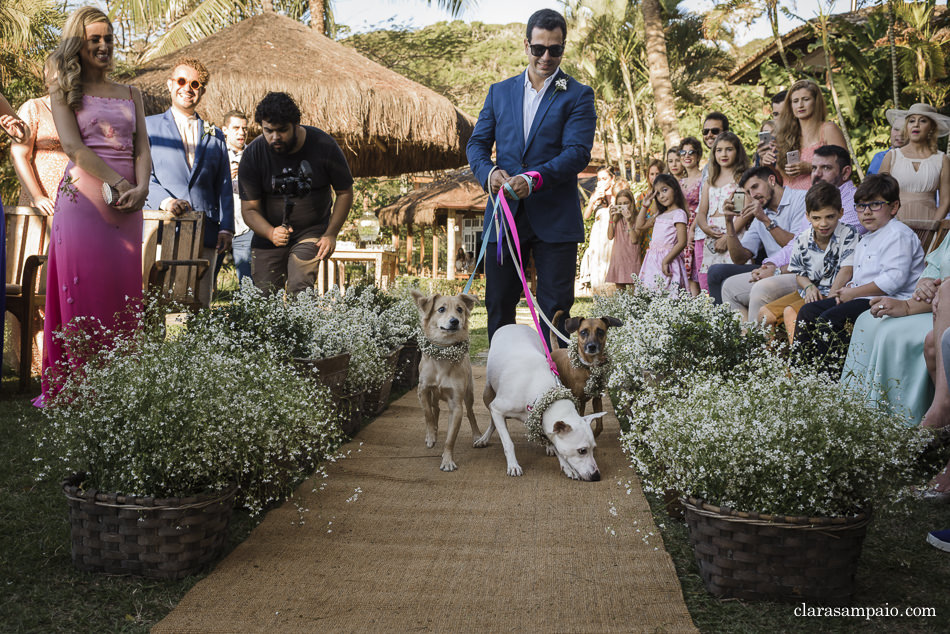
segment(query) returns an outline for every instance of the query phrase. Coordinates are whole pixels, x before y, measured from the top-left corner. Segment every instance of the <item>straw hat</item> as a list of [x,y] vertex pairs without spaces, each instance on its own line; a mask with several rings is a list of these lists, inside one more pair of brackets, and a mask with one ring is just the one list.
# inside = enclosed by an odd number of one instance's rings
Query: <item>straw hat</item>
[[944,136],[950,133],[950,117],[938,113],[934,107],[928,104],[920,103],[914,103],[908,110],[890,109],[886,110],[885,115],[890,124],[895,128],[903,128],[906,117],[910,115],[922,115],[931,119],[936,125],[938,137]]

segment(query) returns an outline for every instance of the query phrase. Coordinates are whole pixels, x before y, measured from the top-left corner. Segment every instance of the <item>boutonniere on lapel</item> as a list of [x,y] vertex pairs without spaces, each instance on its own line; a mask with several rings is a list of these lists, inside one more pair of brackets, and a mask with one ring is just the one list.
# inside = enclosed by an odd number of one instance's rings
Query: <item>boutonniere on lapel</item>
[[563,77],[558,79],[554,83],[554,93],[563,92],[567,90],[568,84],[568,78]]
[[216,128],[213,123],[207,121],[203,121],[203,136],[211,136],[215,135]]

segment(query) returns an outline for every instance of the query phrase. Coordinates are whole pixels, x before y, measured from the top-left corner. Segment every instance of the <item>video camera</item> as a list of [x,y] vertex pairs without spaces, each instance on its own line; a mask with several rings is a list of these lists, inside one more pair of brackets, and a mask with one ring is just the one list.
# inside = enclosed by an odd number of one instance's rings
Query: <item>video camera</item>
[[308,161],[303,160],[296,171],[292,168],[284,168],[279,176],[272,176],[272,194],[284,196],[284,207],[282,223],[282,227],[290,227],[289,219],[295,205],[294,198],[300,198],[306,196],[311,192],[312,186],[313,171]]
[[279,176],[272,176],[272,190],[273,194],[288,197],[295,197],[299,198],[307,195],[311,192],[312,186],[313,171],[308,161],[301,161],[299,168],[296,171],[292,168],[284,168]]

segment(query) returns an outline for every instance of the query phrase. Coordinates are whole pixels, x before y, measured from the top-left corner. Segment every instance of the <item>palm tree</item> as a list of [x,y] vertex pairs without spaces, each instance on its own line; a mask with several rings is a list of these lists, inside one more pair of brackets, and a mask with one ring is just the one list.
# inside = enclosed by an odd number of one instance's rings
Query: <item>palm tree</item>
[[640,0],[640,6],[643,19],[646,51],[650,83],[653,89],[656,111],[656,117],[667,148],[671,147],[679,143],[680,137],[678,130],[673,90],[670,73],[664,25],[660,12],[660,0]]
[[[262,11],[281,11],[293,19],[300,20],[307,18],[311,27],[325,34],[333,32],[335,26],[332,15],[331,3],[324,0],[110,0],[110,15],[129,27],[134,33],[147,39],[156,33],[162,34],[144,49],[140,56],[143,61],[163,55],[216,32],[222,28]],[[476,0],[436,0],[436,5],[447,11],[455,18]],[[124,46],[127,52],[132,52],[133,45],[131,36]],[[432,0],[425,0],[426,4],[432,5]]]
[[935,0],[926,0],[922,2],[910,3],[902,3],[897,9],[897,16],[905,26],[895,42],[898,52],[900,73],[909,84],[905,91],[916,95],[917,100],[931,99],[931,103],[940,105],[947,92],[945,87],[947,75],[947,58],[950,53],[950,40],[935,16]]

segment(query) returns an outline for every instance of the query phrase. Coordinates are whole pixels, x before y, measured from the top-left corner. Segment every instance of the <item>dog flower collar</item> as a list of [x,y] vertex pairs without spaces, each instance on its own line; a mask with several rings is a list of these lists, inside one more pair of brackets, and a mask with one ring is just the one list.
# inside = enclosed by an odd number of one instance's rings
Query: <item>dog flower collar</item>
[[607,381],[610,373],[610,360],[607,354],[604,354],[602,363],[595,365],[591,365],[584,363],[579,354],[578,349],[577,332],[571,335],[571,344],[569,347],[569,360],[572,367],[575,368],[587,367],[590,371],[590,375],[585,385],[584,392],[585,397],[589,399],[602,394],[606,388]]
[[579,409],[579,404],[569,389],[559,384],[546,392],[531,405],[527,406],[529,414],[524,422],[527,432],[527,439],[545,445],[551,444],[543,429],[543,414],[555,401],[567,399],[571,401],[576,409]]
[[441,346],[428,340],[423,332],[421,328],[417,330],[416,337],[421,352],[430,358],[457,363],[468,356],[469,350],[469,341],[464,341],[446,346]]

